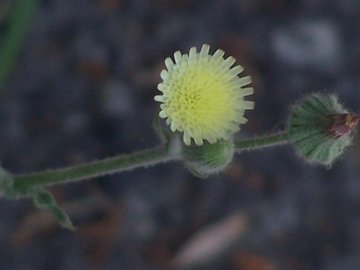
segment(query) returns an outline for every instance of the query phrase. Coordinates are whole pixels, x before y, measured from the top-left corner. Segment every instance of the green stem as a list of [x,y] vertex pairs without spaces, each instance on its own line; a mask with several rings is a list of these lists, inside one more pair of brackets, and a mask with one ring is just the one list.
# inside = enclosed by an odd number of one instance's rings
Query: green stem
[[[167,144],[150,149],[96,161],[85,164],[60,169],[21,175],[15,175],[13,179],[13,185],[14,191],[20,194],[26,194],[31,191],[32,187],[37,186],[44,186],[78,181],[104,175],[111,174],[117,172],[125,171],[140,167],[145,167],[172,160],[179,159],[179,154]],[[288,132],[280,132],[280,133],[239,141],[234,143],[236,151],[256,149],[274,145],[286,143],[288,139]]]
[[267,135],[260,137],[244,140],[238,141],[234,143],[234,144],[236,151],[250,150],[262,148],[281,144],[284,144],[288,142],[288,133],[287,131],[283,131],[278,133]]
[[177,159],[177,155],[172,154],[168,145],[163,145],[158,147],[150,149],[105,159],[91,162],[86,164],[59,169],[41,172],[14,176],[14,188],[15,190],[26,194],[33,186],[41,185],[41,186],[72,182],[95,177],[133,169],[139,167],[144,167],[153,165],[159,163]]

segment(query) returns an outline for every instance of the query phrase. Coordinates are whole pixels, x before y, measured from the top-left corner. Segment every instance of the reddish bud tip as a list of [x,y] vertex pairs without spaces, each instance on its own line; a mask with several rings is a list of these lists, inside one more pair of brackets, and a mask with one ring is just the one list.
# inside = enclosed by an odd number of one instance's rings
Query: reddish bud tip
[[336,114],[328,115],[328,116],[330,120],[329,128],[328,129],[331,135],[336,138],[339,138],[345,135],[349,135],[356,127],[359,121],[359,117],[357,114],[353,113],[344,113],[342,114]]

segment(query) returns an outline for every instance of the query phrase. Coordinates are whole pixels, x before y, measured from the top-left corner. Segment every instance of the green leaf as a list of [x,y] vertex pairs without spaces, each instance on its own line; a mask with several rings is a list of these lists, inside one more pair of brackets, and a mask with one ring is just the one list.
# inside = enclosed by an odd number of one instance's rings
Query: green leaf
[[2,43],[0,43],[0,88],[2,88],[15,63],[18,54],[22,46],[25,35],[30,21],[37,8],[39,0],[18,0],[14,2],[12,8],[13,12],[12,12],[9,23],[9,28],[5,35]]
[[54,216],[61,226],[67,229],[74,230],[75,230],[75,228],[72,223],[68,215],[59,207],[54,198],[52,194],[48,191],[40,187],[36,187],[33,191],[33,196],[34,202],[37,207],[41,209],[48,210]]

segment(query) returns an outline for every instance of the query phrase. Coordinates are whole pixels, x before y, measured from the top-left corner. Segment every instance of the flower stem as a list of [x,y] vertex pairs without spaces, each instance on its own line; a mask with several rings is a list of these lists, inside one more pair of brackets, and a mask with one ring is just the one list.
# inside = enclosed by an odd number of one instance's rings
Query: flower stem
[[284,132],[279,132],[274,134],[266,135],[261,137],[257,137],[250,139],[243,140],[235,142],[234,145],[236,151],[250,150],[262,148],[281,144],[284,144],[288,142],[288,132],[286,131],[282,131]]
[[[21,175],[15,175],[13,179],[13,185],[14,191],[22,194],[26,194],[35,186],[46,186],[63,183],[74,182],[123,171],[131,170],[140,167],[145,167],[168,161],[175,160],[180,158],[178,153],[174,152],[168,144],[129,154],[121,155],[76,166],[72,166],[65,168]],[[280,132],[278,133],[269,135],[235,142],[234,144],[236,151],[256,149],[274,145],[287,143],[288,137],[288,132]]]
[[135,168],[150,166],[159,163],[177,159],[177,155],[171,154],[168,144],[153,148],[128,154],[121,155],[76,166],[53,170],[35,173],[19,175],[14,175],[14,182],[13,186],[16,191],[27,193],[32,187],[40,185],[44,186],[49,185],[71,182],[82,180],[114,173],[118,172],[131,170]]

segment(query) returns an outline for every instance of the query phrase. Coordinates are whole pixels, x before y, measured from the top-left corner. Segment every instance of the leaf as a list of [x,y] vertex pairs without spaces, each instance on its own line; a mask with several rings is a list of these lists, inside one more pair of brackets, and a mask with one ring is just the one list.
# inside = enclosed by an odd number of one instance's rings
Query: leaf
[[52,194],[48,191],[40,187],[34,188],[32,196],[35,204],[38,208],[50,211],[62,227],[72,230],[76,230],[72,223],[68,215],[59,207],[54,198]]
[[2,88],[15,63],[18,54],[21,48],[30,20],[35,12],[38,5],[39,0],[16,0],[12,7],[13,12],[12,12],[9,23],[9,29],[5,35],[4,40],[0,48],[0,88]]

